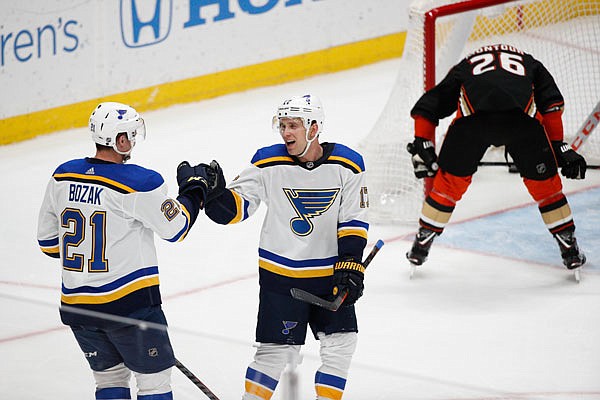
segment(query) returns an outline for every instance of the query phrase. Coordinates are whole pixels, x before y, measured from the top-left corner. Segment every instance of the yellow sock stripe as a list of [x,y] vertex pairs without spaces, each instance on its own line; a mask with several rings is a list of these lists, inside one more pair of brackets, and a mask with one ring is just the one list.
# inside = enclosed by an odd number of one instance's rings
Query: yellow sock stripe
[[317,395],[324,398],[334,400],[340,400],[342,399],[343,391],[335,388],[319,385],[318,384],[315,386]]
[[265,400],[269,400],[272,397],[273,393],[272,391],[262,386],[260,386],[249,380],[245,380],[245,389],[246,393],[254,395],[259,397]]

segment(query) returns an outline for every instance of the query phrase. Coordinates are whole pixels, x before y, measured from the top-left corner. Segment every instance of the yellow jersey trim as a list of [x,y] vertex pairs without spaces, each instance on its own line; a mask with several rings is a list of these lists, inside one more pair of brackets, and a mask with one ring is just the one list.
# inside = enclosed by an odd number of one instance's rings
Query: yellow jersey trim
[[187,219],[187,228],[186,230],[181,236],[178,240],[178,242],[179,242],[183,241],[189,232],[191,227],[191,217],[189,212],[186,207],[182,204],[181,203],[181,208]]
[[347,164],[357,171],[362,172],[364,172],[362,168],[358,165],[349,159],[344,157],[336,156],[331,156],[327,159],[341,162]]
[[271,163],[280,161],[289,162],[294,162],[294,161],[291,157],[285,156],[278,156],[274,157],[271,157],[259,160],[254,163],[255,166],[259,166],[267,163]]
[[316,269],[292,269],[283,267],[263,260],[259,260],[259,267],[276,274],[293,278],[313,278],[331,276],[333,273],[333,267],[329,266]]
[[159,278],[156,276],[134,282],[115,291],[114,292],[100,295],[69,295],[61,294],[61,301],[66,304],[103,304],[117,300],[129,294],[141,289],[159,285]]
[[362,229],[345,229],[341,230],[338,230],[337,236],[339,238],[347,236],[358,236],[363,238],[366,239],[368,238],[368,234],[366,230]]
[[236,209],[237,213],[235,217],[228,223],[230,224],[234,224],[242,221],[243,220],[244,210],[243,208],[244,202],[243,198],[233,190],[229,191],[233,194],[236,204]]
[[82,174],[72,173],[62,173],[53,175],[54,178],[72,178],[81,179],[87,181],[100,181],[112,186],[117,187],[127,192],[132,193],[137,192],[134,189],[117,181],[100,176]]

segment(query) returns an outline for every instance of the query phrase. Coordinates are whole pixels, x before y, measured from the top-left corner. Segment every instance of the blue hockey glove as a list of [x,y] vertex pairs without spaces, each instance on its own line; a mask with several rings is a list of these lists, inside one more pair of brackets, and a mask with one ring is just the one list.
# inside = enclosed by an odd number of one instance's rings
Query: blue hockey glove
[[337,297],[341,293],[347,291],[347,296],[344,304],[350,305],[353,304],[362,296],[364,288],[364,282],[363,284],[365,267],[361,263],[356,261],[353,258],[349,257],[338,261],[334,264],[333,285],[332,294]]
[[187,161],[182,161],[177,168],[177,181],[179,188],[179,195],[190,194],[196,194],[200,196],[203,203],[207,196],[208,188],[208,178],[206,170],[202,165],[192,167]]
[[206,169],[208,178],[208,184],[207,203],[214,199],[220,196],[225,190],[226,183],[222,168],[220,166],[216,160],[213,160],[210,165],[206,165]]

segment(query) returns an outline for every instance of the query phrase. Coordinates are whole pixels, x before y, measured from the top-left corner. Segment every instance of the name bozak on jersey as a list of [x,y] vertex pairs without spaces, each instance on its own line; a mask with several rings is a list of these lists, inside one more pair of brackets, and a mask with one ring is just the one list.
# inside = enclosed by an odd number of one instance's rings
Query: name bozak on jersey
[[158,268],[154,239],[155,231],[161,238],[171,241],[178,241],[184,238],[190,225],[190,219],[186,209],[175,200],[168,197],[166,184],[160,174],[133,164],[118,164],[101,162],[94,159],[71,160],[58,167],[48,184],[39,217],[38,230],[38,242],[43,252],[54,257],[60,257],[62,265],[62,303],[110,312],[122,313],[137,307],[160,303]]
[[322,144],[333,148],[327,158],[312,168],[305,167],[308,163],[300,164],[290,157],[284,145],[278,144],[258,150],[251,161],[252,165],[241,173],[228,187],[236,199],[237,214],[230,223],[242,222],[256,211],[262,201],[268,205],[260,236],[259,251],[260,283],[271,290],[288,293],[291,286],[298,287],[318,293],[330,290],[330,281],[334,264],[338,258],[338,239],[347,236],[355,236],[366,239],[368,227],[367,216],[368,202],[363,159],[358,153],[340,144]]

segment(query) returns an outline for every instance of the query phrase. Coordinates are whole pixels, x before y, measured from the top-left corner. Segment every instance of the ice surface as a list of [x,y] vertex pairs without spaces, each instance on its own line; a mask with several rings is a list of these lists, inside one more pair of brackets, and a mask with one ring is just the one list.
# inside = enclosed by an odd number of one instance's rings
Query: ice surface
[[[367,271],[365,294],[358,303],[359,341],[346,388],[345,400],[407,399],[462,400],[536,399],[545,400],[600,399],[600,238],[600,173],[591,170],[585,182],[564,182],[575,216],[580,244],[587,251],[589,260],[579,285],[561,265],[557,249],[519,178],[500,167],[481,168],[442,237],[437,240],[427,263],[418,269],[414,280],[408,280],[409,269],[404,257],[417,227],[373,225],[370,230],[371,245],[380,238],[387,242]],[[93,377],[70,331],[59,322],[58,311],[60,272],[58,262],[41,254],[36,241],[37,215],[45,186],[55,167],[67,159],[93,155],[93,145],[85,129],[75,129],[0,148],[1,210],[0,327],[0,399],[94,399]],[[202,214],[185,242],[173,244],[157,240],[164,307],[177,357],[222,399],[241,399],[245,370],[252,357],[258,293],[257,256],[258,235],[264,212],[263,208],[248,221],[234,226],[216,226]],[[323,139],[354,146],[370,131],[385,103],[397,75],[398,59],[352,70],[146,113],[148,138],[136,147],[132,161],[161,172],[175,194],[175,168],[182,159],[195,163],[218,159],[230,180],[246,166],[257,147],[280,141],[269,125],[277,103],[290,95],[312,92],[321,96],[327,117]],[[300,399],[314,399],[313,376],[319,364],[317,343],[310,336],[303,350],[304,360],[299,369]],[[177,370],[173,371],[174,399],[201,399],[205,396]],[[283,387],[272,398],[282,399]]]

